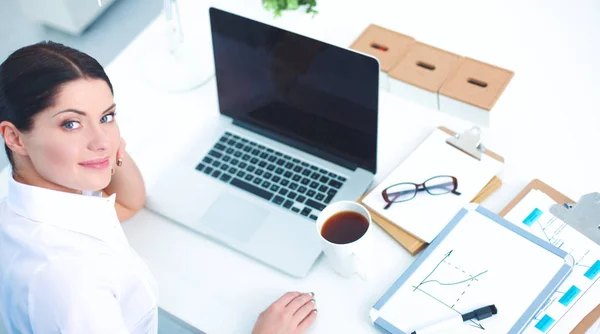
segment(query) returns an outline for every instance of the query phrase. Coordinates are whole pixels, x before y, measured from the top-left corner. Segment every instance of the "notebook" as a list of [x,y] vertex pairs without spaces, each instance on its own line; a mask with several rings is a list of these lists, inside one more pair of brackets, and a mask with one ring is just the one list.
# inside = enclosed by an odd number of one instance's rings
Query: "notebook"
[[[363,204],[383,218],[395,224],[425,243],[430,243],[439,233],[459,209],[470,202],[503,168],[503,161],[482,153],[480,161],[450,145],[445,141],[452,136],[439,128],[433,131],[416,150],[411,153],[390,175],[366,196],[362,200]],[[388,210],[383,209],[387,204],[381,194],[384,189],[396,183],[406,182],[421,183],[435,175],[449,175],[457,177],[460,196],[451,194],[432,196],[420,191],[412,200],[393,204]]]
[[519,333],[532,319],[537,312],[571,272],[574,261],[572,256],[509,222],[481,206],[470,204],[458,212],[436,238],[372,308],[370,316],[375,326],[384,331],[396,334],[409,333],[437,322],[489,305],[495,305],[499,312],[489,319],[468,321],[456,327],[448,328],[446,334],[481,334],[483,328],[490,333]]

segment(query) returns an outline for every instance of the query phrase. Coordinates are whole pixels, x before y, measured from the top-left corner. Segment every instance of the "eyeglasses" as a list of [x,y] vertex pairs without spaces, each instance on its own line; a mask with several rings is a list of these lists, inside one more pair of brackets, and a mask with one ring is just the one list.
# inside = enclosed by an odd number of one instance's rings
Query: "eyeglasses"
[[452,176],[440,175],[428,179],[421,184],[411,183],[399,183],[391,186],[383,190],[382,193],[383,199],[388,203],[383,209],[387,209],[394,203],[404,202],[413,199],[419,191],[425,191],[431,195],[442,195],[450,193],[457,195],[461,195],[461,193],[457,191],[457,178]]

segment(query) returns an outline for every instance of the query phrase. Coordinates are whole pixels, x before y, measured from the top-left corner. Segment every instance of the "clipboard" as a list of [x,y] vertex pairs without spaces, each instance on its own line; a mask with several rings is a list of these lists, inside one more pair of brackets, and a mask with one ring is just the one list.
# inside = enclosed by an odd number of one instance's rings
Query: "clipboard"
[[[391,237],[395,240],[413,256],[417,254],[425,248],[428,244],[422,241],[372,210],[365,206],[370,213],[373,221],[378,225]],[[471,200],[471,203],[475,203],[479,204],[502,186],[502,181],[496,175],[477,195],[476,197]],[[365,197],[368,193],[359,198],[359,203]]]
[[[369,211],[374,222],[378,225],[391,237],[395,240],[413,256],[422,251],[428,244],[406,231],[389,220],[380,215],[363,203],[363,199],[370,194],[370,192],[376,188],[374,187],[369,191],[367,192],[357,201]],[[488,183],[471,201],[471,203],[480,203],[501,187],[502,183],[501,179],[496,176],[494,176]],[[504,163],[504,158],[493,151],[485,150],[484,154],[500,162]],[[443,126],[437,128],[452,137],[456,137],[457,133]],[[472,148],[466,148],[461,151],[472,150]],[[480,145],[480,143],[475,144]]]
[[[433,271],[422,280],[429,279],[426,283],[433,282],[439,282],[439,278],[435,276],[435,270],[446,267],[444,262],[453,251],[446,253],[449,247],[457,245],[457,235],[469,229],[460,225],[469,223],[468,227],[479,226],[484,222],[494,228],[488,232],[488,238],[480,242],[504,242],[498,238],[510,236],[531,250],[536,249],[538,254],[555,262],[552,268],[546,271],[543,275],[548,275],[548,284],[540,289],[534,292],[532,300],[524,300],[524,305],[519,305],[520,310],[526,305],[525,311],[512,314],[508,319],[496,319],[497,323],[505,323],[511,328],[507,332],[511,334],[521,332],[533,318],[537,312],[564,281],[572,271],[574,260],[570,254],[548,243],[479,205],[472,204],[460,210],[452,220],[431,244],[400,277],[382,297],[376,302],[371,311],[370,316],[374,326],[386,333],[397,334],[408,334],[394,324],[409,318],[413,321],[410,316],[403,319],[390,319],[389,315],[403,314],[394,308],[386,312],[384,308],[396,298],[397,302],[392,307],[403,304],[410,304],[406,307],[431,307],[406,298],[407,294],[415,293],[423,283],[413,286],[421,277],[424,273],[431,272],[429,267],[434,266]],[[440,303],[460,314],[459,310],[443,303],[444,299],[431,295],[425,291],[421,294],[415,296],[433,305]],[[530,280],[524,282],[524,290],[539,285],[539,279],[527,275],[520,275]],[[460,260],[456,259],[448,262],[448,271],[456,269],[464,270]],[[512,309],[506,305],[507,300],[520,300],[509,296],[496,305],[501,313],[501,309]],[[497,252],[502,256],[506,250],[492,246],[486,247],[488,252]],[[532,260],[522,256],[521,260],[527,263]],[[446,256],[440,262],[438,257],[445,252]],[[515,287],[514,282],[507,282],[508,286]],[[531,267],[534,275],[539,268]],[[468,299],[465,295],[466,289],[460,297]],[[467,250],[461,254],[473,254]],[[481,220],[472,220],[475,215]],[[491,272],[503,272],[500,270],[491,270]],[[463,260],[463,263],[468,263],[469,259]],[[473,279],[472,273],[466,273]],[[519,291],[513,295],[520,296]],[[494,282],[500,281],[497,276]],[[503,234],[496,233],[503,230]],[[503,261],[489,261],[495,263]],[[413,276],[419,276],[416,280]],[[519,275],[510,275],[515,277]]]
[[582,320],[572,331],[571,334],[584,334],[594,323],[600,319],[600,304],[597,306],[586,316]]
[[[508,205],[502,209],[499,215],[503,217],[507,215],[530,191],[537,190],[542,192],[550,197],[554,201],[559,204],[570,203],[576,203],[572,199],[553,188],[539,179],[534,179],[514,198],[510,201]],[[583,334],[589,328],[600,318],[600,304],[581,320],[571,333],[576,334]]]
[[551,187],[545,183],[538,179],[534,179],[502,210],[499,215],[503,217],[515,207],[531,190],[538,190],[544,193],[557,203],[561,204],[566,203],[575,203],[570,198]]

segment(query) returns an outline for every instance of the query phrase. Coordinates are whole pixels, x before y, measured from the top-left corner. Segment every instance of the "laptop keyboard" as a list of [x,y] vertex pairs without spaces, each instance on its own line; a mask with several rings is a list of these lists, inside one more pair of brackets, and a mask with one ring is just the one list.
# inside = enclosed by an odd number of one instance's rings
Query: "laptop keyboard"
[[314,221],[318,215],[335,196],[346,180],[344,177],[259,144],[234,134],[226,132],[195,168],[199,171],[251,193],[284,208],[306,217]]

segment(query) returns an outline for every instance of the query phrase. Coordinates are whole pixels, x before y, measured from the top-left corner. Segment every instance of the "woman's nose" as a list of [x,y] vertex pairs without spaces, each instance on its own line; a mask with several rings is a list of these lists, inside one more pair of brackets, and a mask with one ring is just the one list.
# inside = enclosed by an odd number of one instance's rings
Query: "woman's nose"
[[105,129],[103,129],[102,125],[93,125],[89,127],[89,138],[88,149],[95,151],[103,151],[109,149],[110,140],[110,136],[109,132]]

